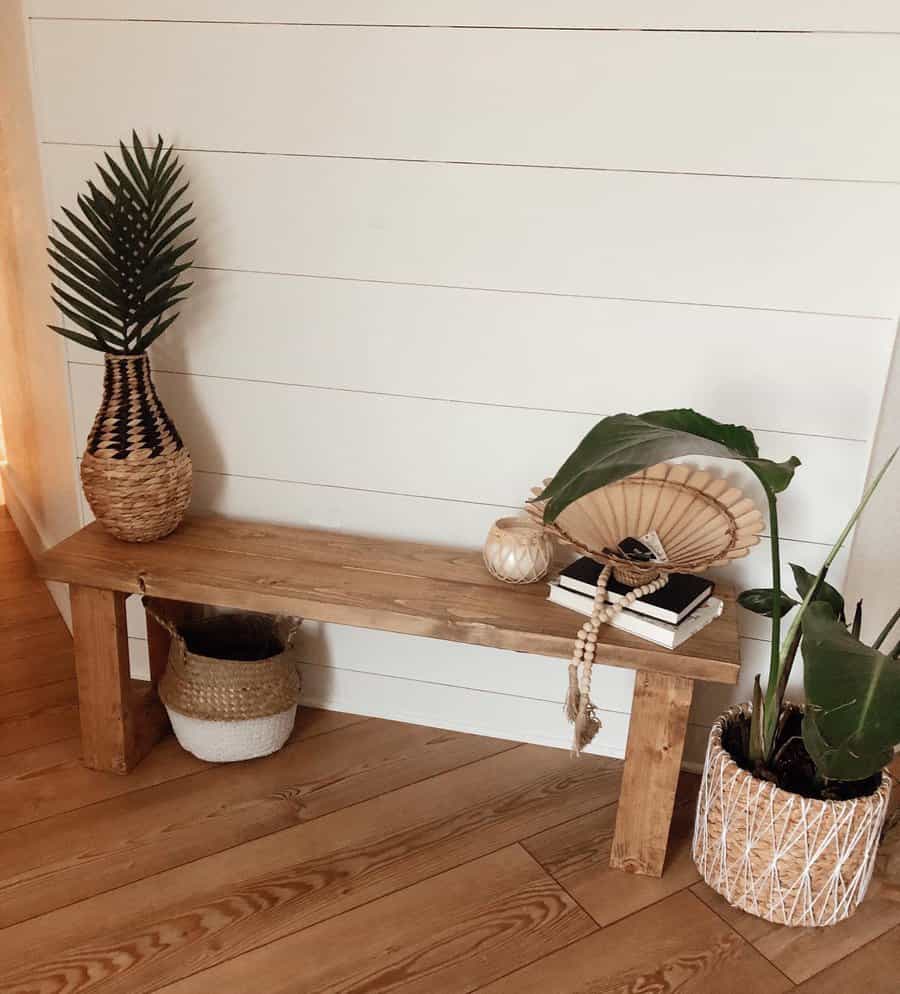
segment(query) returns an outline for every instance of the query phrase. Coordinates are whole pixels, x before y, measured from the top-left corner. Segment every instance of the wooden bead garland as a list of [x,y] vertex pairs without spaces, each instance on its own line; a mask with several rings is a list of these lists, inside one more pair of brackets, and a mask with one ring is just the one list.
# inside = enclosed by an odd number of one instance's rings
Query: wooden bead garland
[[590,698],[592,669],[595,659],[600,625],[608,621],[635,602],[639,598],[661,589],[668,581],[668,574],[663,574],[652,581],[632,590],[613,604],[606,603],[607,588],[612,566],[606,565],[598,579],[591,617],[583,624],[576,637],[572,660],[569,666],[569,686],[565,706],[566,717],[574,724],[573,754],[577,756],[592,741],[602,724],[596,713],[596,708]]

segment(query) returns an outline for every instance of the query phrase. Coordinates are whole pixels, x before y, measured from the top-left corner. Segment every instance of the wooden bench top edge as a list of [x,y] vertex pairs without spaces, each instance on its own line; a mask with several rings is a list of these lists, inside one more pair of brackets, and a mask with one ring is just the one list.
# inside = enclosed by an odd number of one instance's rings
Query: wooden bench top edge
[[[84,528],[38,558],[38,574],[46,579],[99,588],[227,607],[298,615],[312,621],[336,623],[569,659],[578,625],[577,616],[547,601],[545,584],[535,584],[529,589],[499,583],[488,576],[476,550],[361,537],[365,545],[401,552],[420,550],[439,567],[441,555],[463,565],[462,576],[444,577],[390,569],[369,569],[323,558],[321,549],[308,560],[297,554],[270,555],[250,550],[216,549],[213,541],[164,540],[146,546],[115,541],[94,524]],[[599,662],[613,666],[645,670],[724,684],[736,684],[740,669],[734,598],[732,589],[717,584],[717,593],[727,603],[724,616],[712,624],[718,627],[711,651],[709,628],[673,651],[608,628]],[[277,572],[293,574],[300,562],[331,578],[357,574],[363,595],[359,603],[350,603],[345,597],[292,581],[292,589],[246,583],[236,576],[224,576],[219,586],[198,570],[166,566],[167,557],[182,558],[189,549],[192,562],[205,553],[208,562],[233,562],[245,572],[270,560]],[[341,549],[356,540],[354,535],[322,529],[295,528],[207,516],[188,520],[182,528],[188,531],[196,519],[207,529],[222,524],[232,529],[292,536],[298,541],[313,535],[320,544],[333,540]],[[408,596],[371,598],[372,577],[395,575],[398,588]],[[409,589],[435,590],[437,601],[421,609],[410,603]],[[481,618],[472,608],[473,600],[501,607]],[[541,624],[529,629],[521,619],[526,598],[526,618],[540,611]],[[473,585],[470,575],[485,579]]]
[[[166,549],[176,553],[178,549],[190,548],[210,552],[225,552],[243,558],[301,563],[312,562],[327,563],[389,574],[431,577],[450,583],[456,582],[507,590],[515,589],[519,594],[545,600],[544,582],[517,586],[502,583],[491,577],[484,567],[480,549],[381,537],[320,528],[281,525],[210,515],[190,515],[178,531],[164,539],[148,544],[119,542],[106,534],[97,522],[91,522],[41,555],[37,561],[38,574],[47,579],[73,582],[65,576],[73,567],[70,556],[80,557],[89,548],[83,544],[85,539],[103,549],[104,553],[111,551],[133,558],[146,549]],[[268,533],[279,536],[288,535],[305,544],[293,551],[248,548],[245,538],[222,539],[198,538],[199,528],[223,530],[247,529],[255,533],[254,541]],[[406,554],[425,553],[430,559],[405,561],[402,568],[379,567],[371,555],[342,557],[340,561],[322,552],[324,543],[337,543],[342,554],[357,545],[365,552],[389,550]],[[736,597],[731,585],[716,583],[716,595],[727,603]],[[422,563],[435,562],[441,566],[439,572],[429,572]],[[560,568],[575,557],[561,554],[557,561]],[[107,566],[112,572],[116,562],[107,558]],[[121,576],[121,583],[128,583],[127,570]],[[463,566],[463,576],[456,571]]]

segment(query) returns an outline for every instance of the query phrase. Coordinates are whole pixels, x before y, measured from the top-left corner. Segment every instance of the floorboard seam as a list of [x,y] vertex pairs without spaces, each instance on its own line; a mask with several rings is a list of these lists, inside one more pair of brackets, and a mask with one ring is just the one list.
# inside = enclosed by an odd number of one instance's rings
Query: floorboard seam
[[[865,942],[841,956],[836,960],[817,970],[803,981],[799,983],[787,978],[791,983],[795,984],[795,990],[824,973],[824,972],[832,969],[845,960],[867,948],[869,946],[877,942],[894,929],[900,929],[899,925],[894,925],[877,935],[872,937]],[[773,963],[761,950],[757,950],[761,955],[785,976],[787,975],[778,968],[777,964]]]
[[[52,745],[62,741],[66,741],[72,738],[72,735],[63,735],[58,738],[50,738],[36,745],[32,743],[24,748],[4,753],[0,756],[0,761],[27,751],[32,748],[38,748],[45,745]],[[19,716],[8,721],[21,721],[23,716]],[[74,705],[67,705],[68,708]],[[4,834],[2,830],[0,835]],[[4,724],[8,720],[4,720]]]
[[[190,778],[196,776],[200,776],[220,768],[222,764],[211,764],[204,768],[169,778],[141,787],[128,790],[69,809],[48,815],[5,829],[0,829],[0,837],[6,833],[28,825],[34,825],[49,819],[72,814],[77,811],[86,810],[98,804],[102,804],[119,798],[136,796],[145,791]],[[363,716],[358,716],[358,721],[349,722],[343,725],[310,735],[296,741],[297,743],[308,741],[337,732],[373,719]],[[65,737],[28,748],[40,748],[44,745],[51,745],[57,742],[71,740],[73,736]],[[24,749],[8,755],[15,755],[29,750]],[[6,757],[0,757],[0,761]]]
[[[12,688],[4,690],[0,690],[0,699],[7,695],[17,693],[40,690],[61,683],[65,683],[74,678],[74,672],[72,677],[65,677],[60,680],[51,680],[45,683],[31,684],[22,687]],[[7,720],[4,717],[3,721]]]
[[735,927],[729,922],[714,908],[703,901],[693,893],[693,887],[697,886],[697,883],[690,885],[691,896],[716,916],[729,930],[733,932],[749,945],[764,959],[782,976],[792,985],[790,990],[794,990],[798,984],[789,976],[773,961],[758,948],[755,943],[741,935]]
[[[268,832],[247,840],[226,846],[221,849],[209,852],[203,854],[176,864],[162,868],[154,872],[138,878],[116,885],[86,896],[70,903],[45,910],[16,921],[0,929],[0,936],[5,928],[10,928],[41,917],[48,914],[52,914],[66,908],[71,908],[100,896],[112,893],[145,880],[150,880],[167,872],[176,869],[187,866],[206,858],[219,855],[233,850],[261,839],[277,835],[283,832],[289,831],[297,826],[293,825],[272,832]],[[465,767],[494,757],[517,748],[521,748],[523,744],[517,743],[512,743],[508,749],[503,749],[496,753],[481,757],[448,769],[439,773],[431,774],[420,779],[393,789],[363,799],[333,810],[324,812],[320,815],[302,822],[303,825],[312,824],[319,819],[335,814],[340,811],[346,811],[363,804],[391,794],[408,787],[415,786],[424,783],[433,778]],[[173,778],[171,781],[162,781],[165,783],[173,782],[186,779],[197,774],[189,774],[184,777]],[[490,852],[495,852],[510,845],[519,844],[515,842],[509,842],[504,845],[498,847]],[[97,804],[105,802],[101,800],[74,810],[79,811]],[[338,728],[319,734],[323,735],[342,730]],[[480,858],[484,855],[488,855],[491,853],[485,853],[473,858]],[[463,865],[473,860],[467,860],[458,865]],[[210,770],[200,770],[200,774],[208,772]],[[71,811],[59,813],[62,815],[72,813]],[[310,740],[318,736],[309,736]],[[9,828],[6,832],[16,830]],[[58,817],[56,814],[47,817]],[[143,790],[150,789],[150,787],[140,789]],[[1,837],[5,832],[0,832]],[[39,821],[43,821],[47,819],[39,819]],[[119,796],[128,796],[126,795],[116,795]],[[350,726],[341,726],[343,728]],[[217,767],[211,767],[212,770]],[[406,888],[398,888],[402,890]]]
[[[554,950],[536,958],[528,963],[524,963],[508,971],[493,978],[485,984],[473,989],[469,994],[476,994],[509,977],[513,976],[523,970],[530,968],[544,960],[589,938],[601,931],[602,927],[596,926],[593,930],[582,936],[576,937]],[[590,990],[583,993],[590,994]],[[555,994],[555,992],[548,992],[548,994]]]
[[[44,691],[49,687],[56,687],[62,684],[74,684],[73,690],[75,691],[69,699],[61,699],[55,702],[54,706],[65,704],[77,703],[77,687],[76,678],[74,674],[61,679],[48,681],[47,683],[3,691],[0,691],[0,700],[14,694],[27,694]],[[30,711],[5,715],[0,716],[0,724],[12,719],[38,713],[46,709],[41,707]]]
[[[492,849],[429,874],[412,882],[379,895],[338,913],[324,918],[259,944],[228,957],[212,965],[193,971],[173,981],[169,981],[161,988],[154,988],[154,990],[163,989],[171,984],[182,982],[190,977],[196,976],[246,955],[275,944],[307,930],[356,912],[374,903],[402,893],[407,890],[419,886],[444,874],[453,872],[468,865],[496,854],[505,849],[510,849],[515,847],[523,848],[518,841],[504,843]],[[591,935],[600,930],[593,918],[588,916],[589,920],[594,926],[591,931],[559,947],[561,949]],[[518,970],[532,965],[546,956],[541,956],[517,967],[508,973],[514,973]],[[542,873],[546,876],[551,877],[541,866],[537,864]],[[532,861],[537,862],[531,854],[525,853]],[[502,977],[496,977],[489,982],[493,983]],[[546,955],[551,955],[559,950],[554,950]],[[578,908],[583,911],[579,903]],[[469,994],[475,994],[474,990]]]
[[532,852],[527,847],[524,842],[520,841],[517,843],[533,862],[538,866],[540,870],[560,888],[590,920],[595,926],[595,930],[600,930],[604,927],[581,903],[555,875],[555,874],[542,864]]
[[[596,921],[568,891],[565,887],[560,884],[518,840],[504,842],[489,850],[455,863],[451,866],[445,867],[405,885],[400,886],[362,902],[354,907],[323,918],[308,925],[302,926],[280,937],[242,951],[221,961],[223,964],[255,950],[279,941],[290,935],[295,935],[307,929],[362,908],[379,900],[386,898],[423,883],[434,878],[495,854],[505,849],[515,846],[521,847],[530,860],[534,862],[542,873],[557,884],[574,902],[579,909],[586,915],[593,927],[591,932],[578,938],[584,938],[598,930],[602,927]],[[99,896],[109,894],[140,882],[151,879],[173,869],[193,863],[205,858],[227,852],[249,844],[257,840],[248,840],[234,846],[230,846],[216,852],[206,854],[194,860],[189,860],[174,867],[169,867],[137,879],[83,898],[68,905],[64,905],[26,918],[7,927],[14,927],[22,922],[36,919],[47,914],[53,914],[65,908],[73,908],[82,902],[91,900]],[[511,749],[505,749],[498,753],[465,763],[438,774],[433,774],[407,786],[414,786],[428,781],[442,775],[447,774],[493,757],[519,748],[524,748],[523,744],[512,744]],[[344,811],[382,796],[386,796],[396,791],[387,791],[382,794],[376,796],[336,810]],[[171,983],[180,982],[188,977],[201,973],[214,967],[205,967],[180,977]],[[285,831],[289,831],[290,827],[267,834],[258,838],[273,836]],[[557,827],[557,825],[548,825],[545,831]],[[336,812],[328,812],[318,817],[325,817]],[[520,969],[531,964],[525,963],[515,969]],[[311,819],[305,824],[310,824],[318,819]],[[405,787],[399,787],[394,790],[401,790]],[[4,929],[0,929],[1,936]]]

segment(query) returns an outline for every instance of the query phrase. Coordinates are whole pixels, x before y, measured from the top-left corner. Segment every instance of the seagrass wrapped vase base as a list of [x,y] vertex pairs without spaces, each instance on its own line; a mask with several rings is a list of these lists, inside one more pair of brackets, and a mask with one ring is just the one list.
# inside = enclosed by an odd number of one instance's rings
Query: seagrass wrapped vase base
[[192,486],[192,466],[190,457],[178,432],[159,399],[152,381],[148,356],[143,353],[134,355],[106,354],[103,399],[94,421],[81,463],[81,481],[91,510],[105,529],[118,539],[134,542],[154,541],[172,532],[181,523],[190,502]]
[[861,903],[870,882],[888,803],[891,779],[884,772],[874,793],[849,800],[818,800],[791,793],[740,768],[722,743],[730,726],[749,716],[750,705],[731,708],[712,726],[697,807],[692,856],[703,879],[732,906],[776,924],[795,926],[821,926],[834,924],[850,916]]
[[145,597],[145,608],[172,635],[167,666],[159,685],[159,695],[166,708],[176,736],[181,746],[201,759],[212,762],[240,761],[267,755],[283,747],[294,726],[300,683],[297,666],[289,651],[300,623],[298,619],[280,618],[245,612],[230,613],[190,621],[176,628],[158,602]]

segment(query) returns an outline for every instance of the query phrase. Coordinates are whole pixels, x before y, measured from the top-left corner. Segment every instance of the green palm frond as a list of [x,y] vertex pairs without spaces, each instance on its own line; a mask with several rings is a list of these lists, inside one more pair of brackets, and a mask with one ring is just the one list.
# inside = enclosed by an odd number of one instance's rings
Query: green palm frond
[[133,131],[131,150],[120,141],[120,163],[106,152],[104,165],[97,164],[102,184],[87,181],[88,191],[76,197],[80,214],[62,207],[67,223],[53,222],[59,237],[49,236],[54,304],[79,330],[50,325],[51,329],[69,339],[99,351],[130,354],[142,352],[172,324],[178,314],[173,311],[192,284],[180,281],[193,262],[183,258],[197,240],[182,237],[193,223],[192,204],[181,202],[189,183],[177,184],[183,168],[171,147],[164,149],[161,136],[149,158]]

